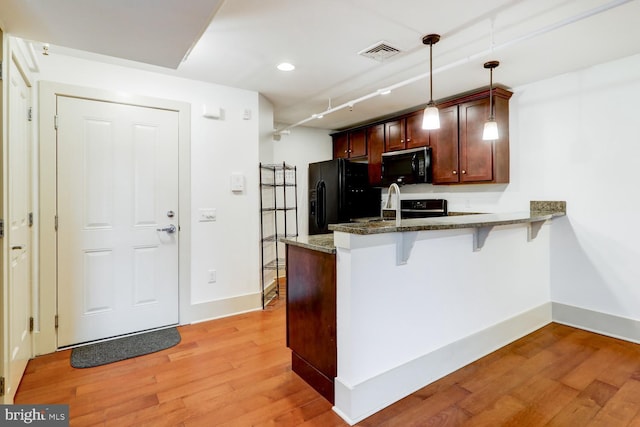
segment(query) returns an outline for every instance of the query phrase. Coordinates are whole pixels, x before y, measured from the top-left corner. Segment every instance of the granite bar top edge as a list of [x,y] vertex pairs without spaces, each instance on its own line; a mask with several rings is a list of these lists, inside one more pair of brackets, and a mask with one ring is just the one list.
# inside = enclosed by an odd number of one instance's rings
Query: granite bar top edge
[[333,233],[327,233],[329,234],[324,234],[284,238],[280,238],[279,241],[289,245],[297,246],[303,248],[331,254],[336,254],[336,249],[333,238]]
[[565,211],[553,211],[540,210],[536,211],[504,213],[461,215],[431,218],[411,219],[403,219],[397,228],[394,220],[363,223],[329,224],[329,229],[333,231],[362,235],[396,232],[460,229],[467,228],[478,228],[504,225],[523,224],[543,221],[567,215]]

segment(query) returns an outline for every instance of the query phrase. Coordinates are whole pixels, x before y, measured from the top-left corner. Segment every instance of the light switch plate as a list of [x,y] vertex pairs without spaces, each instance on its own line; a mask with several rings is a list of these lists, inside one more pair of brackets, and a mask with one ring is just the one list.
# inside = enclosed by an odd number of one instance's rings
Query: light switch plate
[[243,192],[245,187],[244,182],[244,177],[245,176],[240,173],[232,173],[231,178],[231,188],[232,192]]
[[217,212],[215,208],[200,208],[199,211],[199,222],[211,222],[216,221],[217,217]]
[[217,279],[216,270],[208,270],[208,283],[215,283]]

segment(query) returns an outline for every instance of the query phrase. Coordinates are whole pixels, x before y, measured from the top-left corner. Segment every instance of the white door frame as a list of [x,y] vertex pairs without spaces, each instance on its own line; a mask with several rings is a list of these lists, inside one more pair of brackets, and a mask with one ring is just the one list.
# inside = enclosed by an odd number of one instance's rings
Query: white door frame
[[179,307],[181,324],[190,303],[190,225],[191,218],[190,197],[191,188],[190,179],[190,125],[191,119],[190,104],[182,102],[152,98],[52,82],[40,81],[39,86],[39,202],[39,286],[40,302],[34,349],[36,355],[50,353],[57,350],[57,333],[55,323],[57,312],[57,266],[56,219],[57,193],[56,178],[57,174],[55,117],[57,96],[66,96],[176,111],[179,113],[179,204],[180,213],[179,266]]
[[[0,131],[1,135],[0,196],[2,203],[0,217],[5,221],[5,237],[0,240],[0,257],[1,261],[0,270],[1,283],[0,302],[0,323],[2,327],[0,331],[0,376],[6,380],[4,394],[0,396],[0,403],[12,404],[18,384],[10,384],[12,376],[10,371],[11,359],[10,350],[9,325],[16,320],[9,299],[9,266],[11,254],[9,247],[8,223],[9,215],[9,187],[8,147],[9,141],[9,127],[23,124],[8,123],[11,116],[9,110],[16,107],[9,101],[11,94],[9,85],[12,69],[11,65],[15,65],[15,70],[20,73],[28,88],[32,88],[32,78],[25,60],[15,41],[8,35],[0,32],[0,56],[5,64],[2,68],[7,75],[2,79],[2,90],[0,90],[2,101]],[[30,130],[27,137],[29,145],[28,152],[29,161],[33,164],[33,131]],[[32,233],[30,239],[27,243],[30,247],[29,251],[30,263],[34,260],[36,249]],[[31,208],[33,208],[33,197],[34,193],[33,178],[32,173],[29,177],[28,189]],[[32,315],[34,302],[33,285],[34,281],[32,264],[30,265],[31,307]],[[29,337],[32,343],[31,350],[33,353],[33,336]]]

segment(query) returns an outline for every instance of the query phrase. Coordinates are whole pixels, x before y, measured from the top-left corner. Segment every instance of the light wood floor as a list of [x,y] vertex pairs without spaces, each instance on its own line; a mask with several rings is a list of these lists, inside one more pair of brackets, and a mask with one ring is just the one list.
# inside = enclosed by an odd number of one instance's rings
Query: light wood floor
[[[158,353],[97,368],[73,369],[69,363],[70,350],[36,358],[30,362],[16,397],[16,403],[44,404],[65,403],[70,405],[71,426],[107,425],[112,426],[314,426],[342,426],[346,425],[331,409],[331,405],[290,371],[290,352],[285,346],[285,311],[282,300],[266,310],[179,328],[183,339],[178,346]],[[360,423],[361,426],[607,426],[640,426],[640,346],[557,324],[552,324],[422,389]]]

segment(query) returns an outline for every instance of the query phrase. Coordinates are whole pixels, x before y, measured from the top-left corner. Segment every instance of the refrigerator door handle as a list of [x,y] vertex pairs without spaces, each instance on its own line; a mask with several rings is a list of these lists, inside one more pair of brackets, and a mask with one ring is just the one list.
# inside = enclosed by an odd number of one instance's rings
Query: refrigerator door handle
[[326,185],[324,181],[320,181],[316,187],[317,202],[316,200],[316,224],[319,229],[323,229],[326,224]]

